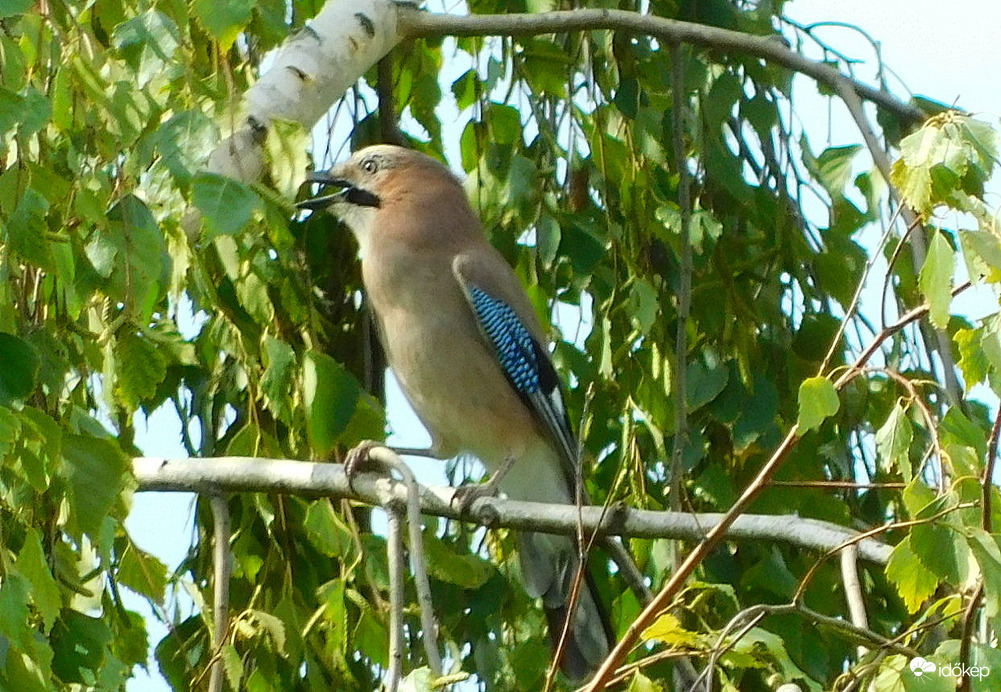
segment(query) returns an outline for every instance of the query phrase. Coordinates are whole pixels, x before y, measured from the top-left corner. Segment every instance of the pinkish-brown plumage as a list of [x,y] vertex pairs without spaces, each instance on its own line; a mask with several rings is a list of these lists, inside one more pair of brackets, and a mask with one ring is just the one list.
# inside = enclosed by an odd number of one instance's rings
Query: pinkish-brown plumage
[[[361,150],[326,174],[345,188],[345,193],[330,197],[332,209],[358,237],[366,293],[375,314],[388,361],[410,403],[431,434],[433,454],[445,458],[467,453],[479,458],[491,475],[509,459],[515,460],[499,487],[512,499],[557,503],[573,503],[577,448],[569,428],[540,322],[514,272],[488,241],[459,181],[440,163],[422,153],[381,144]],[[519,534],[519,553],[527,592],[544,600],[554,640],[559,637],[578,560],[574,539],[531,532]],[[517,323],[510,327],[527,332],[540,348],[534,356],[552,390],[529,394],[516,389],[470,300],[472,287],[511,308]],[[571,679],[585,678],[599,664],[609,650],[608,628],[589,579],[578,604],[562,666]]]

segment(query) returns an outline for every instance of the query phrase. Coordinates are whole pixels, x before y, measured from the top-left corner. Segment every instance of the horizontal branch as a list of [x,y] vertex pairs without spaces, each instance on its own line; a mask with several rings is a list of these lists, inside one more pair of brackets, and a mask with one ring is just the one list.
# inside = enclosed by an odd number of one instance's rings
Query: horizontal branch
[[927,117],[917,108],[896,98],[891,94],[848,77],[827,63],[811,60],[790,49],[778,35],[756,35],[624,10],[608,9],[584,9],[557,11],[534,14],[486,14],[462,16],[424,12],[408,5],[400,5],[399,32],[406,37],[481,36],[492,35],[515,36],[548,34],[590,30],[611,30],[652,36],[666,43],[684,43],[722,51],[751,55],[808,76],[831,87],[847,86],[861,97],[878,105],[908,123],[920,123]]
[[[361,473],[350,485],[343,466],[339,464],[245,457],[228,457],[193,459],[169,459],[145,457],[133,459],[133,470],[141,491],[183,491],[209,495],[221,492],[275,492],[306,496],[321,496],[356,500],[370,505],[405,507],[406,489],[403,483],[371,473]],[[421,511],[429,515],[473,521],[482,525],[573,535],[580,519],[586,530],[616,535],[644,538],[666,538],[699,541],[725,516],[719,513],[694,514],[640,510],[614,506],[606,512],[600,507],[574,507],[485,497],[475,500],[467,514],[463,514],[452,501],[455,489],[447,486],[420,486]],[[786,515],[745,515],[737,518],[725,534],[729,540],[769,540],[817,551],[829,551],[856,537],[856,532],[832,523]],[[871,538],[858,542],[859,558],[885,566],[892,548]]]

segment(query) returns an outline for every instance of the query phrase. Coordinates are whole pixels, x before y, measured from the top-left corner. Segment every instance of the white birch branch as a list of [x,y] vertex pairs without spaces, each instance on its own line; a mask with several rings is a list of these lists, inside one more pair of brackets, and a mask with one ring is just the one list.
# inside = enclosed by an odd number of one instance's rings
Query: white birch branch
[[246,182],[258,181],[264,170],[265,158],[263,145],[270,123],[276,119],[298,122],[307,130],[311,129],[344,92],[403,38],[398,31],[399,6],[391,0],[330,0],[302,29],[291,36],[278,51],[272,65],[244,95],[245,118],[236,132],[219,144],[210,156],[206,169]]
[[923,120],[921,111],[885,92],[850,78],[826,63],[810,60],[790,49],[779,36],[761,36],[622,10],[602,9],[583,9],[532,14],[457,15],[435,14],[419,10],[413,4],[392,0],[328,0],[318,14],[281,46],[272,65],[243,96],[244,116],[236,132],[219,144],[211,155],[206,169],[250,183],[260,179],[265,167],[264,143],[270,123],[276,119],[298,122],[309,131],[353,83],[403,40],[414,38],[481,35],[520,36],[595,30],[610,30],[652,36],[669,43],[684,43],[757,58],[782,66],[837,88],[845,88],[908,122]]
[[[194,459],[171,459],[145,457],[132,460],[139,491],[178,491],[205,494],[224,492],[275,492],[306,496],[321,496],[356,500],[365,504],[397,507],[405,511],[407,494],[404,484],[386,477],[362,472],[350,486],[343,465],[292,460],[233,457]],[[430,515],[472,521],[488,527],[503,527],[569,535],[576,533],[579,517],[587,531],[600,530],[602,534],[647,538],[667,538],[699,541],[725,516],[720,513],[694,514],[640,510],[614,506],[602,517],[603,507],[584,507],[579,511],[571,505],[553,505],[496,498],[482,498],[475,500],[466,516],[452,502],[455,488],[419,485],[422,512]],[[832,523],[790,515],[746,515],[739,516],[725,534],[730,541],[770,540],[820,552],[827,552],[856,537],[857,532]],[[893,548],[873,539],[858,542],[859,559],[884,566]]]

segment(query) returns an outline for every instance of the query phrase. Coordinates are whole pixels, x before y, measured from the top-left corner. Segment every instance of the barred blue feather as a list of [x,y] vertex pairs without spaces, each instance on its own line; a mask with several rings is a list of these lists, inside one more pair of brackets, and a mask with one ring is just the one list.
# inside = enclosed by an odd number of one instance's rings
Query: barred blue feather
[[492,298],[477,286],[469,285],[469,292],[471,301],[482,329],[495,349],[498,360],[510,382],[521,395],[529,395],[538,392],[540,387],[540,372],[534,341],[511,307],[502,301]]
[[464,286],[482,332],[493,347],[498,361],[507,379],[520,398],[549,432],[563,463],[563,468],[569,488],[576,487],[577,445],[563,401],[559,379],[548,354],[532,336],[511,307],[503,301],[495,298],[473,283],[464,280]]

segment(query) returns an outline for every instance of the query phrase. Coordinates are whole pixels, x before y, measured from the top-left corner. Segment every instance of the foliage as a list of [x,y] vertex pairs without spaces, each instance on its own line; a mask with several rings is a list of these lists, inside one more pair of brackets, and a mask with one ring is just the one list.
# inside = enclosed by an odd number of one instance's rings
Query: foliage
[[[881,329],[878,314],[851,311],[866,266],[882,249],[861,241],[863,229],[888,217],[888,187],[876,171],[861,171],[858,143],[816,150],[786,115],[796,105],[789,70],[743,55],[683,47],[684,94],[671,91],[671,52],[646,37],[592,32],[563,36],[413,42],[398,50],[392,87],[413,147],[453,155],[493,241],[513,263],[555,336],[554,360],[570,385],[567,400],[593,462],[588,484],[594,499],[666,510],[679,376],[686,381],[683,507],[696,511],[726,511],[795,423],[802,435],[771,486],[753,505],[755,513],[803,515],[864,529],[894,523],[884,536],[896,545],[888,567],[859,566],[870,628],[942,664],[956,661],[970,595],[981,582],[987,628],[995,628],[1001,603],[1001,555],[983,494],[1001,500],[980,482],[993,441],[987,407],[968,395],[981,382],[1001,396],[1001,314],[971,321],[950,311],[959,255],[972,281],[993,286],[1001,280],[1001,235],[982,193],[997,159],[997,132],[981,121],[948,110],[916,130],[882,112],[885,134],[900,153],[890,180],[928,228],[927,256],[887,249],[887,303],[899,314],[928,302],[928,319],[891,335],[869,366],[837,393],[832,382]],[[167,405],[178,410],[189,454],[339,459],[350,446],[385,429],[378,382],[351,241],[330,218],[293,219],[286,160],[273,154],[269,186],[249,186],[203,171],[207,155],[238,115],[238,100],[267,54],[319,8],[309,1],[27,3],[0,0],[0,611],[0,689],[118,689],[148,654],[145,623],[119,600],[122,586],[164,608],[179,589],[205,603],[211,592],[210,517],[199,503],[196,541],[175,573],[135,545],[121,524],[135,498],[130,468],[137,416]],[[234,572],[229,630],[219,652],[232,688],[374,690],[387,657],[388,589],[385,540],[370,529],[367,509],[287,496],[261,494],[232,497]],[[817,628],[802,612],[775,612],[737,639],[726,624],[749,606],[796,603],[828,616],[845,616],[845,592],[833,561],[772,543],[740,542],[719,550],[703,563],[677,608],[645,633],[650,644],[688,651],[700,667],[714,657],[725,689],[760,690],[780,680],[825,690],[859,674],[888,689],[911,689],[905,660],[874,645],[860,658],[856,638],[835,627]],[[548,658],[542,614],[519,590],[511,536],[451,524],[426,528],[437,616],[457,667],[477,674],[488,689],[541,689]],[[212,652],[210,613],[201,607],[191,616],[174,615],[171,635],[156,645],[157,664],[176,690],[203,687]],[[781,3],[651,1],[651,13],[758,34],[802,37],[780,21]],[[692,176],[690,305],[683,365],[674,362],[683,256],[679,169],[669,147],[677,123]],[[378,138],[374,71],[337,112],[351,108],[353,144]],[[673,570],[668,541],[634,540],[631,546],[655,586]],[[599,583],[621,633],[638,613],[637,600],[614,579]],[[667,687],[671,664],[652,660],[630,689]],[[528,11],[533,3],[473,0],[472,13]],[[303,151],[296,133],[278,127],[270,152]],[[413,668],[423,665],[417,615],[407,610]],[[929,356],[935,328],[943,331],[954,355]],[[996,653],[974,644],[976,661],[1001,669]],[[810,486],[820,480],[877,484],[869,489]],[[827,219],[807,213],[806,196],[822,199]],[[945,376],[956,358],[961,390]]]

